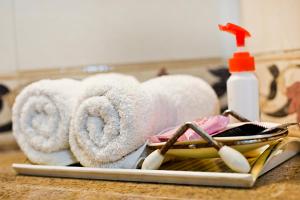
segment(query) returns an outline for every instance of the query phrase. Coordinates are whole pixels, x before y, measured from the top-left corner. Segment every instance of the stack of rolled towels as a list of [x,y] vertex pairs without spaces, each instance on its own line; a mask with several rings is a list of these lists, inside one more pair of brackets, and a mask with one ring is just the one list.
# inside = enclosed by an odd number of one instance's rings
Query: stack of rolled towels
[[141,83],[131,76],[111,73],[96,75],[79,81],[70,79],[48,80],[42,80],[28,85],[17,97],[13,109],[13,133],[21,149],[32,163],[50,165],[68,165],[80,162],[82,166],[95,167],[120,168],[133,168],[148,138],[164,130],[198,118],[217,114],[219,110],[219,103],[216,95],[212,88],[202,79],[187,75],[172,75],[157,77]]

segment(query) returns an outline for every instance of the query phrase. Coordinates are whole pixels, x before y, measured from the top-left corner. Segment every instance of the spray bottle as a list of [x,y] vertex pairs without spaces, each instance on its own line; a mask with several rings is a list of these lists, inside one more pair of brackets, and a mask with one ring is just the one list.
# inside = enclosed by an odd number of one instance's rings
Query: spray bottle
[[[259,87],[258,80],[255,74],[255,67],[254,58],[250,54],[250,53],[244,50],[245,42],[245,38],[250,36],[249,32],[243,28],[231,23],[228,23],[224,26],[219,24],[219,28],[221,31],[225,31],[235,35],[236,39],[236,44],[238,48],[237,52],[234,53],[232,58],[229,61],[229,70],[231,74],[227,82],[228,108],[240,114],[246,118],[252,121],[259,121],[260,116],[259,109]],[[232,123],[234,121],[231,119]]]

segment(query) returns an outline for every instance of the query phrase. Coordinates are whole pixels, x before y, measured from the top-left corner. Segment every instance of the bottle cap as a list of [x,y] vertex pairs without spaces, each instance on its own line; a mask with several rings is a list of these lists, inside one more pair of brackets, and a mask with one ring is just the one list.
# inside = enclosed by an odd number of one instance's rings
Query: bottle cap
[[[251,56],[249,52],[236,52],[230,60],[229,58],[229,71],[232,72],[254,71],[255,69],[254,57]],[[236,36],[236,43],[237,47],[244,47],[245,45],[245,38],[251,36],[249,32],[243,28],[234,24],[230,23],[228,23],[224,26],[219,24],[219,28],[221,31],[225,31],[230,33]]]

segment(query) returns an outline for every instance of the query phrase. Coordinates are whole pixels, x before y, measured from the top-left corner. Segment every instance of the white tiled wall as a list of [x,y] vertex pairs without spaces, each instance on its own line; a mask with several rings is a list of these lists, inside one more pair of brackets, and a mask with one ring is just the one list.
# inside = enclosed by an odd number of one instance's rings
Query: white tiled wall
[[[87,1],[79,0],[43,0],[16,0],[16,12],[17,34],[21,68],[42,67],[47,67],[59,65],[65,66],[97,63],[128,62],[188,58],[217,56],[220,52],[218,48],[217,34],[216,30],[217,16],[216,1],[208,1],[201,3],[197,0],[186,1],[182,0],[156,0],[152,1],[130,0],[123,1],[101,0],[91,0]],[[206,38],[201,37],[202,33]]]
[[16,61],[15,56],[16,58],[15,44],[14,25],[13,20],[14,22],[13,15],[13,2],[10,0],[0,0],[0,74],[4,74],[12,72],[16,70]]
[[[14,23],[8,24],[7,35],[5,42],[13,40],[9,52],[16,54],[16,64],[12,61],[1,61],[0,66],[1,72],[9,63],[16,66],[20,69],[27,69],[66,66],[73,66],[104,63],[121,63],[196,58],[219,57],[221,53],[220,43],[217,26],[219,18],[219,0],[206,1],[202,0],[128,0],[124,1],[108,0],[0,0],[1,8],[1,22],[7,20],[12,21],[12,17],[16,18]],[[1,54],[6,59],[12,57],[2,53],[5,49],[1,49]],[[1,23],[1,30],[5,28]],[[15,41],[14,38],[14,27],[15,29]],[[16,50],[12,49],[16,45]]]
[[219,32],[216,25],[228,21],[238,23],[238,10],[240,10],[243,25],[252,33],[253,38],[248,41],[249,47],[254,53],[284,50],[300,49],[300,0],[241,0],[241,7],[238,0],[128,0],[124,1],[110,0],[0,0],[0,73],[13,71],[17,68],[21,69],[32,69],[50,67],[61,67],[108,63],[120,63],[213,57],[228,56],[234,51],[233,37]]

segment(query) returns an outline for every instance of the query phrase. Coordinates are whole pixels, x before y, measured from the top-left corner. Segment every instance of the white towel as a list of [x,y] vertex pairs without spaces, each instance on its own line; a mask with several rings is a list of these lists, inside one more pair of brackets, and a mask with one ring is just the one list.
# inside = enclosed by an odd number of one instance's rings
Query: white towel
[[14,135],[20,147],[29,159],[31,162],[39,164],[56,165],[68,165],[78,162],[69,149],[69,129],[73,111],[78,101],[79,94],[83,92],[84,86],[96,82],[104,82],[108,80],[111,82],[117,82],[120,80],[129,80],[138,84],[137,80],[132,77],[118,74],[100,74],[86,78],[82,82],[70,79],[50,80],[44,80],[38,81],[27,86],[17,97],[13,109],[13,129]]
[[[205,82],[198,78],[186,75],[174,75],[155,78],[142,84],[132,82],[122,83],[118,82],[104,84],[96,82],[87,86],[80,98],[79,104],[74,113],[71,124],[70,137],[70,142],[71,150],[83,166],[96,167],[129,168],[128,159],[135,155],[139,147],[144,144],[148,137],[159,132],[168,127],[174,126],[193,119],[210,115],[217,114],[219,106],[216,94],[210,86]],[[110,87],[113,83],[114,87]],[[135,165],[131,162],[131,166]]]
[[31,162],[39,164],[60,165],[67,165],[77,162],[77,161],[69,149],[68,137],[70,120],[78,95],[81,91],[80,89],[81,85],[80,81],[68,79],[62,79],[58,80],[43,80],[32,83],[22,90],[16,99],[13,108],[13,133],[20,147],[29,159]]

